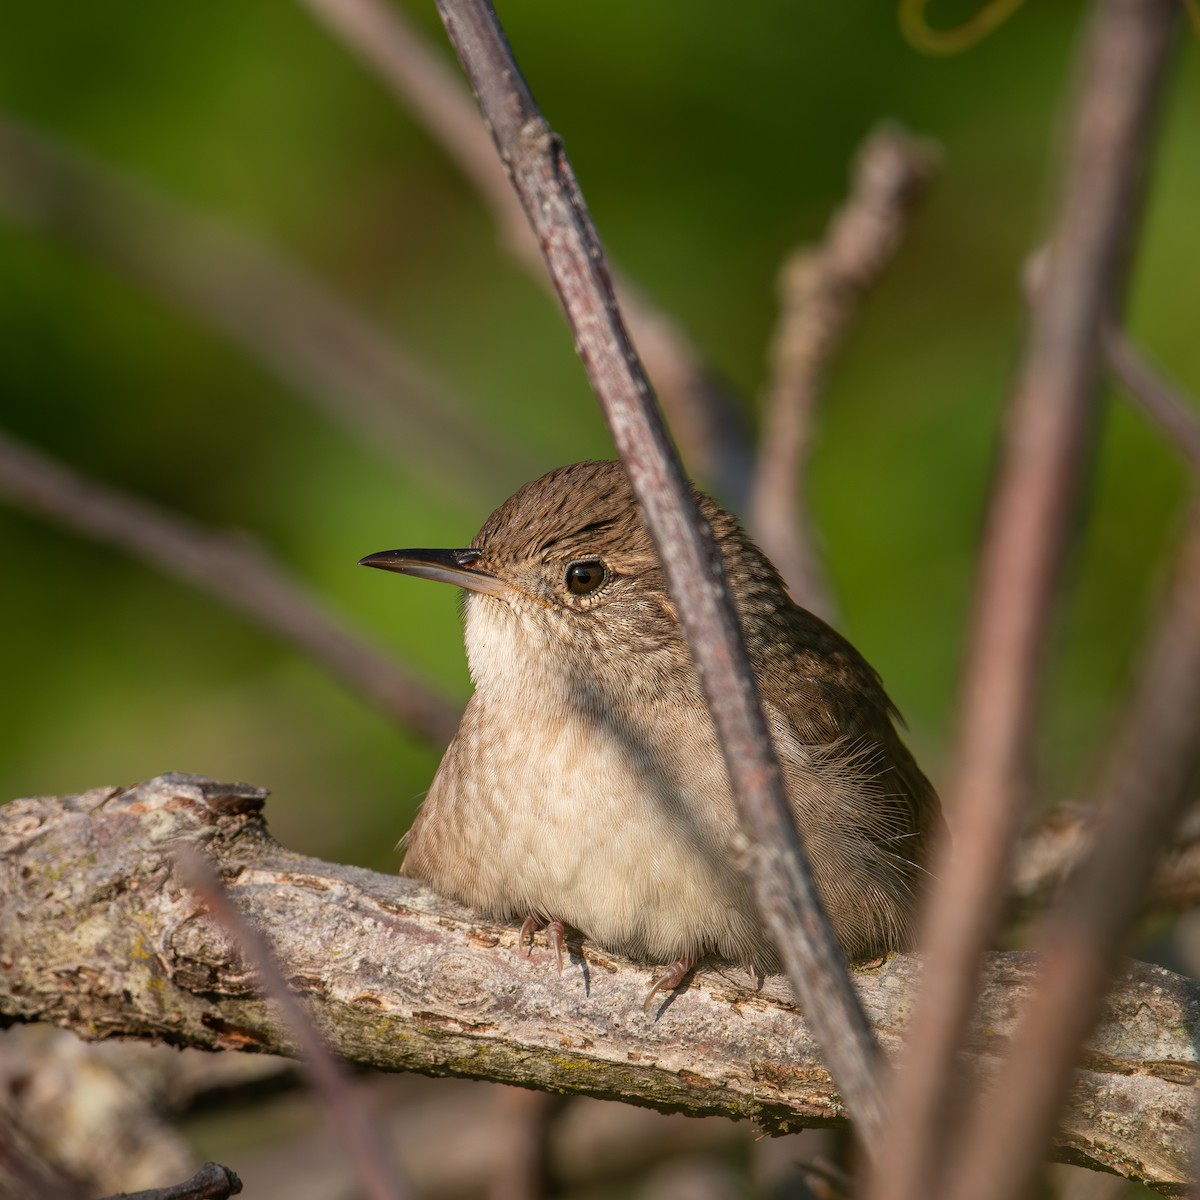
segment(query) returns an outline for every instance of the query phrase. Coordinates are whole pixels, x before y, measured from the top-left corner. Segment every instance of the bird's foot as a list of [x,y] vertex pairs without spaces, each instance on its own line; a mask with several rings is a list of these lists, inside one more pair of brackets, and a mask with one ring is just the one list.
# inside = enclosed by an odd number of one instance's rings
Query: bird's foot
[[518,944],[519,948],[525,946],[527,939],[529,948],[527,953],[531,955],[534,942],[534,936],[540,930],[545,932],[550,948],[555,951],[558,971],[561,977],[563,970],[565,939],[565,930],[563,922],[557,919],[551,919],[542,926],[538,918],[529,915],[520,927]]
[[681,985],[698,961],[698,957],[681,957],[672,964],[654,983],[644,1002],[644,1011],[649,1014],[654,997],[660,993],[669,993]]

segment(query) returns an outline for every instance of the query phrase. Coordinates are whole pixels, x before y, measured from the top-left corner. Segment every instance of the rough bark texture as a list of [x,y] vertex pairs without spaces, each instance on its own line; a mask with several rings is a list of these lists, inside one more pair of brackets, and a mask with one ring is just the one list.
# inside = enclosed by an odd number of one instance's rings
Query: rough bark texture
[[[128,790],[101,788],[72,797],[17,800],[0,809],[0,1022],[51,1020],[90,1038],[135,1036],[212,1049],[288,1052],[293,1041],[236,952],[176,877],[172,852],[181,842],[203,848],[250,919],[269,934],[284,972],[335,1049],[351,1061],[383,1069],[470,1076],[634,1102],[665,1110],[749,1118],[771,1133],[844,1120],[844,1108],[782,980],[770,980],[758,991],[741,971],[706,969],[650,1019],[640,1005],[649,981],[648,969],[576,946],[563,979],[543,947],[528,961],[516,953],[516,929],[489,925],[407,880],[294,855],[271,840],[261,816],[262,790],[172,774]],[[1130,962],[1120,978],[1081,1067],[1055,1153],[1064,1160],[1127,1174],[1169,1193],[1185,1190],[1195,1124],[1200,985],[1158,968]],[[985,1074],[1003,1053],[1016,1009],[1036,982],[1036,965],[1030,955],[993,955],[972,1053]],[[916,959],[900,956],[855,981],[883,1047],[894,1053],[903,1037],[918,974]]]

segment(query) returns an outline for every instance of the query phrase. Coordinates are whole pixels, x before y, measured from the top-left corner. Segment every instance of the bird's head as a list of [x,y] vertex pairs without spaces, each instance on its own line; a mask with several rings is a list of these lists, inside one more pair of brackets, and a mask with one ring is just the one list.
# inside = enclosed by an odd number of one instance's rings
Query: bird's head
[[[459,550],[399,549],[366,556],[361,564],[459,585],[465,592],[466,641],[473,676],[480,688],[540,672],[618,683],[634,674],[658,678],[687,669],[690,661],[658,557],[620,462],[583,462],[557,469],[522,487],[491,515],[469,546]],[[730,567],[734,571],[744,564],[747,544],[732,517],[698,494]],[[771,570],[751,546],[755,570]]]

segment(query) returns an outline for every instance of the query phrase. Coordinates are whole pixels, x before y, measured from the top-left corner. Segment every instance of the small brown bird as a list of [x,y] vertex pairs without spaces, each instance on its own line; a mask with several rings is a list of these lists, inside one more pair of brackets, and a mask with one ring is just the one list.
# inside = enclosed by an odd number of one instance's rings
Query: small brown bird
[[[553,471],[523,487],[495,511],[466,550],[394,550],[367,556],[361,564],[460,585],[465,591],[465,642],[475,689],[408,836],[402,872],[496,919],[525,918],[521,939],[543,924],[561,965],[565,924],[603,948],[668,967],[647,997],[678,986],[702,955],[711,954],[763,973],[778,971],[780,962],[730,850],[739,824],[725,768],[662,569],[620,462],[583,462]],[[790,599],[778,573],[730,515],[697,493],[720,546],[797,822],[805,841],[822,898],[848,959],[864,961],[907,946],[931,832],[941,819],[938,797],[895,731],[895,709],[874,670],[845,639]]]

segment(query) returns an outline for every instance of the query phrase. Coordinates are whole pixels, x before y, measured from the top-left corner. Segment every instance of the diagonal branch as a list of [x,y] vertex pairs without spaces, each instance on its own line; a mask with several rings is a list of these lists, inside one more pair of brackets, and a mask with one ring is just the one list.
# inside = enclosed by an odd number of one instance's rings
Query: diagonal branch
[[[191,776],[164,776],[125,791],[109,787],[74,796],[16,800],[0,808],[0,1024],[40,1019],[71,1027],[87,1038],[134,1037],[213,1049],[294,1053],[295,1038],[236,947],[176,876],[174,864],[181,845],[202,851],[220,873],[232,898],[254,927],[270,931],[275,957],[329,1045],[346,1060],[379,1069],[460,1075],[636,1103],[663,1110],[751,1119],[770,1134],[845,1122],[847,1114],[810,1030],[779,979],[758,987],[742,972],[702,969],[655,1021],[641,1012],[648,969],[587,947],[560,978],[549,953],[518,954],[516,926],[490,925],[409,880],[298,856],[274,843],[261,820],[262,792],[246,785],[225,785]],[[1081,1060],[1076,1089],[1056,1139],[1056,1158],[1146,1179],[1164,1192],[1183,1191],[1197,1118],[1200,1030],[1200,985],[1156,967],[1128,963]],[[989,957],[984,1002],[968,1056],[981,1072],[990,1073],[1012,1036],[1013,1012],[1036,978],[1032,955],[1004,954]],[[855,974],[855,984],[882,1044],[894,1055],[901,1045],[919,977],[918,960],[899,955],[880,970]]]
[[[486,486],[488,464],[506,458],[521,473],[523,456],[496,431],[486,431],[440,378],[387,337],[345,299],[296,264],[239,231],[192,212],[25,123],[0,112],[0,210],[27,225],[41,229],[113,268],[239,346],[334,425],[345,429],[372,454],[443,487],[452,479],[457,490],[477,488],[481,500],[495,499]],[[463,456],[469,456],[474,470],[462,470]]]
[[[506,248],[541,286],[548,284],[542,255],[467,91],[442,57],[395,5],[381,0],[301,0],[304,5],[354,52],[427,129],[454,162],[492,214]],[[633,283],[614,272],[614,279],[630,328],[693,471],[735,511],[746,510],[753,462],[749,434],[737,400],[717,377],[677,320],[655,306]]]
[[[1200,414],[1175,384],[1158,370],[1136,345],[1126,329],[1114,319],[1105,323],[1102,339],[1104,358],[1110,372],[1128,399],[1144,413],[1175,446],[1195,471],[1200,471]],[[1044,246],[1029,256],[1022,271],[1022,281],[1028,305],[1033,308],[1040,303],[1048,251]]]
[[1148,150],[1177,7],[1173,0],[1100,0],[1093,14],[1068,146],[1065,180],[1042,297],[1032,313],[1028,338],[1009,409],[997,477],[991,496],[976,586],[975,609],[965,669],[956,762],[947,794],[946,816],[955,840],[953,856],[946,845],[934,868],[940,881],[931,894],[922,943],[929,951],[929,967],[903,1071],[896,1076],[886,1148],[887,1179],[877,1178],[872,1194],[898,1200],[923,1200],[934,1192],[938,1153],[957,1114],[955,1059],[971,1011],[979,961],[998,920],[1008,864],[1022,815],[1043,658],[1090,434],[1104,326],[1119,310]]
[[1186,459],[1194,472],[1200,473],[1200,414],[1178,389],[1151,364],[1134,343],[1126,330],[1113,323],[1105,330],[1104,343],[1105,357],[1113,376],[1130,397],[1167,435]]
[[880,1053],[850,982],[843,956],[818,897],[805,850],[795,826],[718,549],[686,483],[640,363],[619,315],[604,255],[561,144],[536,107],[487,0],[438,0],[438,7],[546,259],[586,369],[659,552],[722,749],[747,844],[741,864],[794,987],[870,1149],[881,1122]]
[[0,501],[79,534],[118,547],[221,601],[272,635],[296,647],[403,727],[440,746],[448,742],[457,726],[458,706],[413,676],[327,611],[322,604],[249,538],[213,530],[82,475],[0,431]]
[[283,979],[265,936],[246,919],[214,874],[207,860],[186,844],[176,851],[174,869],[233,943],[280,1014],[299,1049],[301,1060],[330,1127],[337,1132],[366,1200],[405,1200],[412,1192],[407,1180],[397,1172],[382,1138],[376,1115],[340,1060],[331,1053],[299,999]]

